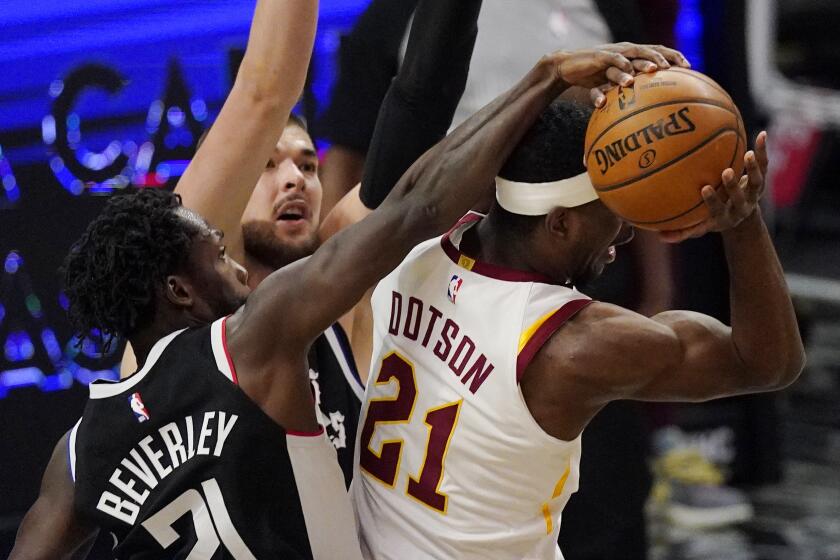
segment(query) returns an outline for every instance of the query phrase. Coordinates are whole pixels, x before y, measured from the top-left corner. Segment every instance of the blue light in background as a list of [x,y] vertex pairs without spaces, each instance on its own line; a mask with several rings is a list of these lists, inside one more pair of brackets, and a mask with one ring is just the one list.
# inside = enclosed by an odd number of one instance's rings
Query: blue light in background
[[8,274],[15,274],[19,268],[22,263],[22,259],[19,254],[15,251],[11,251],[6,257],[4,266],[5,270]]
[[61,357],[61,347],[57,338],[53,330],[49,328],[43,328],[41,335],[41,340],[48,355],[52,361],[57,363]]
[[10,207],[20,199],[20,191],[17,182],[10,165],[3,153],[2,147],[0,147],[0,209],[6,207]]
[[6,359],[10,362],[19,362],[31,359],[33,357],[35,348],[29,335],[24,331],[14,331],[9,334],[4,345],[4,352]]
[[61,308],[68,312],[69,308],[69,300],[64,292],[63,291],[59,293],[58,297],[58,301]]
[[69,389],[73,384],[73,376],[70,371],[62,370],[52,375],[46,376],[45,375],[40,385],[40,389],[45,392],[49,392]]
[[0,372],[0,399],[6,397],[9,389],[30,386],[40,386],[44,378],[43,372],[38,367],[26,367],[24,368],[14,369]]
[[680,0],[674,31],[676,46],[690,61],[693,69],[702,72],[704,68],[703,45],[703,38],[704,20],[699,0]]

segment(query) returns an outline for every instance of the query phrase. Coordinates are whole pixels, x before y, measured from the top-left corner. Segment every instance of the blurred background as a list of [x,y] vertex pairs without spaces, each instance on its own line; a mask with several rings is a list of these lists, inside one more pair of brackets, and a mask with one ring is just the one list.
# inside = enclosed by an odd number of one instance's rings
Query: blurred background
[[[582,488],[564,516],[561,544],[568,560],[583,558],[840,559],[840,186],[840,2],[830,0],[485,0],[477,49],[462,112],[472,111],[520,77],[542,52],[616,39],[672,44],[729,91],[740,108],[751,137],[766,127],[770,133],[772,167],[766,209],[797,305],[810,362],[800,381],[783,393],[730,399],[692,406],[617,406],[592,425],[585,437]],[[254,0],[93,0],[58,3],[41,0],[3,0],[0,58],[5,78],[0,81],[0,558],[9,553],[19,521],[37,495],[40,478],[55,441],[77,421],[91,380],[116,376],[122,345],[105,352],[84,334],[70,332],[58,270],[68,249],[110,195],[128,187],[172,188],[185,168],[201,134],[212,122],[232,83],[243,52]],[[321,19],[307,86],[298,110],[308,120],[322,155],[327,206],[358,181],[379,104],[399,64],[403,41],[416,0],[321,0]],[[727,271],[719,238],[711,236],[656,254],[656,274],[647,269],[651,249],[642,243],[621,257],[594,294],[650,313],[673,305],[728,319]],[[105,544],[96,546],[91,558],[109,558]]]

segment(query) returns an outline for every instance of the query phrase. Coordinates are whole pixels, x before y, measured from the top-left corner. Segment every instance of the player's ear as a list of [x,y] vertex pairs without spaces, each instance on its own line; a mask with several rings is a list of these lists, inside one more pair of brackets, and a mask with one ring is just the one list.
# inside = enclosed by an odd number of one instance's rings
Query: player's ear
[[164,287],[164,295],[169,302],[178,307],[191,307],[193,304],[193,296],[191,287],[184,277],[177,275],[171,275],[166,277],[166,283]]
[[566,238],[569,234],[569,222],[570,214],[567,208],[561,207],[555,207],[545,216],[545,228],[552,237]]

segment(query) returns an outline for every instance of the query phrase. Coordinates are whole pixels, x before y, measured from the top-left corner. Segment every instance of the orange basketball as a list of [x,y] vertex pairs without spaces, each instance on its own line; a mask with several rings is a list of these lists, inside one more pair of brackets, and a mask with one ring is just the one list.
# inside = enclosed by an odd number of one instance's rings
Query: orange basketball
[[606,103],[593,113],[587,129],[585,156],[588,173],[601,200],[615,213],[638,227],[655,230],[676,230],[696,225],[709,216],[700,192],[705,184],[720,188],[722,170],[731,167],[739,176],[743,170],[743,159],[746,148],[746,137],[740,113],[727,93],[711,79],[700,73],[682,68],[674,68],[636,76],[632,88],[615,88],[606,94]]

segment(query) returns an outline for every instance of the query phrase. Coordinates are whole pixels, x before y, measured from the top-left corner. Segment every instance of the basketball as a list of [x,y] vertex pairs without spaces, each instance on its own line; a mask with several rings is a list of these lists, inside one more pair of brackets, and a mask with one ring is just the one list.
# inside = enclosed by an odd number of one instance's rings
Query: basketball
[[727,93],[714,81],[702,74],[688,69],[676,68],[638,75],[630,88],[619,87],[607,92],[605,105],[593,112],[586,133],[585,162],[593,185],[603,203],[615,213],[637,227],[654,230],[677,230],[697,225],[709,216],[700,192],[705,185],[720,188],[722,170],[731,167],[739,176],[743,171],[743,159],[746,148],[746,137],[740,113]]

